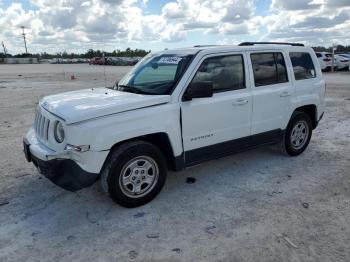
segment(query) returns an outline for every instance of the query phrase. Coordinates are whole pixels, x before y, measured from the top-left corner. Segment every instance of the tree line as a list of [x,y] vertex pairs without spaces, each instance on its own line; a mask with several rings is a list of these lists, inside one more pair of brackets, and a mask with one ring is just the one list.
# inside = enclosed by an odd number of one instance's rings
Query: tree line
[[[142,57],[146,55],[151,52],[151,50],[147,51],[142,49],[135,49],[127,48],[124,50],[120,50],[118,49],[111,52],[104,52],[101,50],[96,50],[90,49],[83,53],[69,53],[65,51],[54,54],[50,54],[45,52],[37,54],[18,54],[14,55],[8,54],[5,56],[10,57],[36,57],[39,59],[65,58],[69,59],[78,58],[85,58],[102,57],[103,55],[106,57]],[[350,53],[350,45],[344,46],[339,44],[336,48],[336,52]],[[317,46],[312,48],[317,52],[332,52],[332,47]],[[5,54],[0,52],[0,58],[4,58]]]
[[[148,51],[141,49],[135,49],[127,48],[124,50],[120,50],[118,49],[111,52],[105,52],[101,50],[96,50],[90,49],[84,53],[69,53],[65,51],[53,54],[50,54],[46,52],[35,54],[28,53],[28,54],[23,53],[14,55],[10,54],[5,55],[8,57],[36,57],[40,59],[65,58],[63,59],[84,58],[102,57],[103,55],[106,57],[142,57],[146,55],[152,51]],[[4,58],[5,57],[4,53],[0,53],[0,58]]]
[[[343,53],[349,53],[350,51],[350,45],[346,46],[341,45],[337,45],[336,47],[336,51],[334,52]],[[317,52],[330,52],[331,54],[333,47],[326,47],[328,48],[321,46],[317,46],[312,48]]]

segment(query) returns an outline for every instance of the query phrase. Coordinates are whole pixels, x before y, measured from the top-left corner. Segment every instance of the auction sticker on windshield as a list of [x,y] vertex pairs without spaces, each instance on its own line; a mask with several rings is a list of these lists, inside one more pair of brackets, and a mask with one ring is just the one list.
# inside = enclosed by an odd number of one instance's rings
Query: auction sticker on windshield
[[181,57],[169,56],[168,57],[164,57],[160,58],[160,61],[159,59],[158,63],[165,64],[178,64],[182,59]]

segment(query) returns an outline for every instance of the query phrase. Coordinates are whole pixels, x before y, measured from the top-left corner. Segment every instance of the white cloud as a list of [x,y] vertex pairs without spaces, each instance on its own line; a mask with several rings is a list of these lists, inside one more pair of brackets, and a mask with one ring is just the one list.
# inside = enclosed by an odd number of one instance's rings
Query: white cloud
[[249,32],[249,27],[247,23],[236,24],[232,24],[226,23],[219,29],[219,32],[224,33],[222,34],[233,35],[248,34]]
[[179,3],[175,2],[172,2],[168,3],[163,7],[162,12],[164,16],[165,17],[171,19],[183,18],[185,17],[185,13],[183,9],[180,5]]
[[167,28],[164,32],[161,33],[162,39],[167,42],[178,42],[186,39],[187,33],[182,30],[181,25],[178,24],[178,25],[171,26]]
[[322,5],[320,4],[316,2],[316,3],[312,0],[291,0],[293,1],[287,0],[272,0],[272,8],[276,9],[295,10],[300,10],[315,9],[320,7]]
[[148,0],[30,0],[36,8],[32,10],[24,9],[21,4],[14,2],[9,6],[5,8],[0,0],[0,40],[4,39],[10,52],[23,52],[19,25],[26,25],[29,47],[31,52],[40,52],[46,49],[59,51],[81,49],[106,46],[116,48],[122,44],[126,45],[133,44],[141,48],[147,42],[151,47],[154,43],[165,46],[170,42],[181,42],[177,45],[184,45],[193,32],[201,32],[206,35],[207,39],[212,39],[212,43],[221,42],[233,43],[238,39],[300,41],[312,44],[339,42],[346,44],[350,37],[350,0],[272,0],[270,10],[265,10],[264,15],[256,9],[255,0],[171,0],[162,7],[159,13],[150,13],[147,8]]
[[326,5],[330,7],[341,7],[350,6],[350,1],[348,0],[324,0]]
[[[298,41],[313,45],[320,44],[329,45],[332,43],[337,43],[348,44],[350,38],[350,1],[324,0],[311,1],[307,0],[296,0],[292,1],[282,0],[273,0],[271,7],[271,11],[275,14],[270,15],[270,23],[264,23],[268,32],[265,36],[266,39],[272,39],[282,41]],[[334,6],[339,6],[340,4],[343,8],[334,8]],[[346,6],[345,2],[347,2],[349,7],[344,7]],[[264,17],[268,19],[269,17]]]

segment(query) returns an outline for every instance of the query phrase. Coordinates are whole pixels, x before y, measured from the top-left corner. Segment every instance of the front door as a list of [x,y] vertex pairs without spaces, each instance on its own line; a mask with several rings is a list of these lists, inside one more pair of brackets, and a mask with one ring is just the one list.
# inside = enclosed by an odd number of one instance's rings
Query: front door
[[248,78],[246,74],[247,70],[245,60],[245,54],[234,53],[232,54],[206,56],[202,60],[191,81],[196,82],[209,81],[213,83],[213,96],[208,98],[199,98],[188,101],[183,101],[181,106],[182,118],[182,127],[183,143],[185,154],[185,160],[187,164],[192,164],[213,158],[213,155],[218,156],[234,151],[234,146],[233,141],[239,142],[240,146],[247,146],[247,139],[242,138],[249,137],[251,126],[252,101],[251,92],[246,80]]

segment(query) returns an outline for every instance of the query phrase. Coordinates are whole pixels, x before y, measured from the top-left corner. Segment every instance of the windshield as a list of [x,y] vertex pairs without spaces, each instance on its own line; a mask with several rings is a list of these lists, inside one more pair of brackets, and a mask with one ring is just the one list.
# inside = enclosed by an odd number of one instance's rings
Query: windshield
[[193,55],[163,54],[162,55],[156,54],[150,54],[145,57],[120,81],[116,87],[117,90],[121,91],[145,94],[160,95],[171,94],[177,83],[187,68],[191,59],[192,59]]

